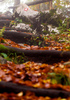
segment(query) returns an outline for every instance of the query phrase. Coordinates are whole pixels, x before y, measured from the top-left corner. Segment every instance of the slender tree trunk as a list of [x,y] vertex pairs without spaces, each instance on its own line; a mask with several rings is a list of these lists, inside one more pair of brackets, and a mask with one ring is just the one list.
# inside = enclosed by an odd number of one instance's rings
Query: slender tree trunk
[[50,6],[49,4],[49,10],[53,9],[52,8],[52,1],[49,2]]
[[67,30],[69,27],[69,17],[67,20]]

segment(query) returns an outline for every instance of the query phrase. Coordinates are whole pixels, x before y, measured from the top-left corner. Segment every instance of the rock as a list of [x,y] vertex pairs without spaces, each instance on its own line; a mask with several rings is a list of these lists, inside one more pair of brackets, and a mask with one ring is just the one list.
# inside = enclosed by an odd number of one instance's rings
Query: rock
[[12,27],[16,29],[23,29],[25,31],[32,31],[32,29],[31,29],[29,24],[28,24],[21,23],[17,24],[17,26],[13,25]]
[[12,13],[9,11],[7,11],[1,14],[0,15],[1,17],[12,18]]
[[18,16],[18,17],[22,17],[22,18],[26,17],[29,21],[33,23],[33,20],[31,20],[37,17],[35,16],[39,15],[39,12],[37,11],[35,11],[31,9],[25,4],[21,4],[15,11],[15,17],[17,12]]
[[[23,19],[21,20],[25,23],[29,23],[33,25],[31,26],[33,26],[32,31],[36,30],[36,33],[41,33],[40,29],[41,31],[40,22],[40,13],[37,11],[35,11],[29,8],[26,4],[23,4],[18,7],[17,8],[15,11],[14,16],[13,14],[13,18],[18,18]],[[29,29],[30,31],[32,30],[30,29]]]
[[6,64],[7,62],[7,60],[0,56],[0,63],[2,64]]
[[50,33],[55,32],[57,34],[59,34],[59,31],[57,27],[54,27],[53,29],[52,25],[48,25],[48,31],[50,31]]
[[10,16],[12,17],[12,13],[9,11],[7,11],[3,14],[7,17],[11,17]]

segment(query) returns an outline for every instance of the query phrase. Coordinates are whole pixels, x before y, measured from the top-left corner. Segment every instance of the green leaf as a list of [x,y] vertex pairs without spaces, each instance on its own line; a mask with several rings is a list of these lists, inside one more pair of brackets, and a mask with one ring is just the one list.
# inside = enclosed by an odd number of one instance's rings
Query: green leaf
[[6,53],[1,53],[1,55],[5,58],[7,58],[8,57]]
[[51,80],[51,83],[54,84],[58,83],[59,84],[65,85],[69,85],[70,83],[69,79],[65,74],[61,72],[60,73],[56,73],[52,72],[54,73],[48,73],[48,78],[52,79]]
[[19,22],[22,23],[22,19],[20,19]]
[[37,44],[41,45],[42,42],[41,41]]
[[4,30],[5,32],[5,25],[0,31],[0,37],[4,36],[3,35]]

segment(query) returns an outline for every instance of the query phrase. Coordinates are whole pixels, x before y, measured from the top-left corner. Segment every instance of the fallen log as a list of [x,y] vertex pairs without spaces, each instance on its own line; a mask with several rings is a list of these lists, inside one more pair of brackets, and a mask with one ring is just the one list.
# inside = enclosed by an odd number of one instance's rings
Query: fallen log
[[[39,4],[41,3],[53,1],[51,0],[38,0],[36,1],[28,2],[25,4],[29,6]],[[20,5],[16,5],[14,6],[9,7],[10,9],[14,9]]]

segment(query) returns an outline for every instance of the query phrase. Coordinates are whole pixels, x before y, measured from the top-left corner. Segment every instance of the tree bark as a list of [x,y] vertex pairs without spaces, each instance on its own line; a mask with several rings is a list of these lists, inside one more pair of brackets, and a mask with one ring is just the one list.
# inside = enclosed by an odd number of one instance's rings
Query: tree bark
[[50,11],[52,8],[52,1],[48,2],[50,3],[49,8]]
[[[46,2],[52,2],[54,0],[36,0],[38,1],[34,1],[26,3],[26,5],[28,5],[29,6],[38,4]],[[18,7],[19,2],[17,2],[17,0],[15,0],[15,5],[12,7],[8,7],[14,9],[17,7]],[[18,0],[19,1],[21,0]],[[17,5],[16,6],[16,4],[17,4]],[[51,6],[52,8],[52,5]]]
[[36,0],[38,1],[32,1],[34,2],[25,3],[29,6],[34,5],[46,2],[49,2],[53,0]]

